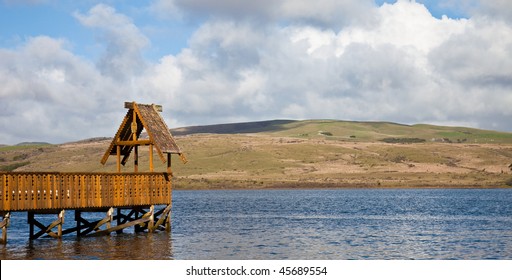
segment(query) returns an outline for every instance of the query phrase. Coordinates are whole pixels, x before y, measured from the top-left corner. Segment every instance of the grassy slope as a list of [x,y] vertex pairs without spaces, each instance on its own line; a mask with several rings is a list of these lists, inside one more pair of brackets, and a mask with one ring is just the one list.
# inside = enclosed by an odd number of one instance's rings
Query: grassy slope
[[[340,187],[391,186],[395,187],[420,186],[501,186],[511,177],[508,166],[512,161],[512,134],[466,128],[417,125],[410,126],[379,122],[346,122],[327,120],[305,121],[274,121],[253,123],[195,127],[187,133],[186,128],[173,131],[178,143],[186,153],[189,163],[183,165],[177,160],[173,160],[173,169],[176,176],[176,186],[182,188],[217,188],[240,187],[248,188],[271,187]],[[0,147],[0,167],[22,162],[27,164],[15,170],[52,171],[114,171],[115,160],[112,156],[104,167],[99,162],[110,141],[99,139],[95,141],[68,144],[18,147]],[[389,137],[398,138],[422,138],[427,142],[411,144],[388,144],[378,140]],[[147,169],[148,163],[147,151],[142,147],[140,163],[142,170]],[[158,172],[165,170],[164,165],[155,157]],[[132,171],[131,162],[125,170]],[[225,134],[211,133],[218,131]]]

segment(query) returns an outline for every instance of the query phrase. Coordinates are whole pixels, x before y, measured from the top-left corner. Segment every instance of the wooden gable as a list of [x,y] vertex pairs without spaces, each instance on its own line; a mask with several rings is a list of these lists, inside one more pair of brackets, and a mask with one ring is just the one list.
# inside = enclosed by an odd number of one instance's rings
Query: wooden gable
[[[125,108],[129,109],[120,126],[109,147],[102,158],[101,163],[105,164],[110,155],[115,155],[122,156],[121,164],[125,165],[133,149],[141,145],[148,145],[156,147],[157,152],[163,163],[167,162],[165,154],[177,154],[182,155],[180,148],[176,143],[163,119],[160,114],[161,110],[161,106],[157,105],[138,104],[134,102],[125,102]],[[149,139],[139,139],[144,128],[146,130]]]

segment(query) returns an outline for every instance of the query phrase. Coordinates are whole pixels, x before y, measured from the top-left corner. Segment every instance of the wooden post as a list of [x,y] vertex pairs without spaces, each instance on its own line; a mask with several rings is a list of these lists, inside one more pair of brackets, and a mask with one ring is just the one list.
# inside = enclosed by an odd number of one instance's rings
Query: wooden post
[[150,144],[149,147],[149,160],[150,168],[150,172],[153,172],[154,171],[153,160],[153,144]]
[[154,230],[154,205],[151,205],[150,208],[150,214],[147,229],[148,227],[148,232],[153,232]]
[[29,239],[32,240],[34,239],[34,222],[35,224],[34,212],[30,212],[30,211],[26,214],[28,214],[27,221],[29,224]]
[[62,227],[64,222],[64,218],[65,210],[63,210],[59,213],[58,218],[59,222],[58,226],[58,230],[57,237],[60,238],[62,237]]
[[134,146],[134,172],[138,172],[138,146]]
[[111,228],[111,225],[113,220],[113,216],[114,208],[112,207],[108,210],[107,214],[108,220],[106,224],[106,228],[109,229]]
[[[132,139],[135,143],[137,140],[137,115],[134,107],[133,112],[133,114],[131,128],[132,135]],[[138,172],[138,145],[135,145],[134,148],[134,172]]]
[[[116,223],[116,227],[119,227],[122,223],[121,219],[122,217],[122,212],[121,208],[117,208]],[[123,228],[120,228],[115,232],[119,234],[123,232]]]
[[3,217],[2,221],[0,222],[0,226],[2,230],[2,237],[0,241],[0,244],[6,244],[7,242],[7,228],[10,224],[10,212],[7,212]]
[[167,153],[167,173],[170,174],[168,175],[172,177],[171,162],[171,153]]
[[171,230],[171,215],[172,211],[169,211],[169,213],[167,213],[165,223],[165,228],[166,232],[170,232]]
[[82,211],[79,210],[75,210],[75,218],[77,229],[77,237],[79,237],[81,232],[81,215]]
[[135,109],[134,107],[133,112],[131,128],[133,142],[137,140],[137,115]]
[[121,148],[118,144],[116,147],[117,161],[117,172],[120,173],[121,171]]
[[[136,224],[134,227],[135,232],[141,232],[144,230],[142,229],[141,228],[141,224]],[[139,215],[140,214],[139,210],[138,210],[134,212],[134,220],[138,220],[140,218]]]

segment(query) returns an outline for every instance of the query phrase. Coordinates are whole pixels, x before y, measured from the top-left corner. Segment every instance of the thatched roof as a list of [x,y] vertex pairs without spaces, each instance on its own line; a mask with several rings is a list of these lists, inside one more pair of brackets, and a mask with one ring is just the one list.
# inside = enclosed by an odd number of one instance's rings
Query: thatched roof
[[[127,102],[124,107],[129,109],[120,126],[109,147],[102,158],[101,163],[105,164],[110,155],[117,155],[117,146],[120,146],[121,155],[123,158],[121,163],[124,165],[127,161],[131,152],[136,145],[154,145],[163,162],[167,161],[163,153],[174,154],[183,154],[176,143],[163,119],[160,114],[161,106],[156,105],[138,104],[134,102]],[[141,140],[139,138],[144,128],[150,139]]]

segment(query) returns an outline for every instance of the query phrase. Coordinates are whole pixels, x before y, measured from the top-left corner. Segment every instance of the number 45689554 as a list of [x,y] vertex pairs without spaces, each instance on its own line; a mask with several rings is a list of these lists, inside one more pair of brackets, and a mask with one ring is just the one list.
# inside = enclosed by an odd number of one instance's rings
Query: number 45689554
[[279,270],[279,274],[286,275],[327,275],[327,271],[326,267],[283,267]]

